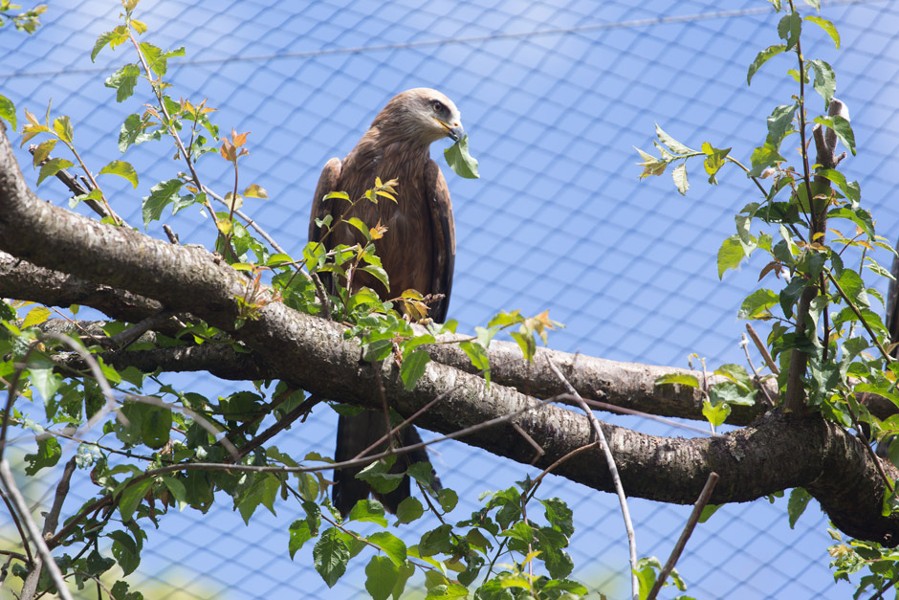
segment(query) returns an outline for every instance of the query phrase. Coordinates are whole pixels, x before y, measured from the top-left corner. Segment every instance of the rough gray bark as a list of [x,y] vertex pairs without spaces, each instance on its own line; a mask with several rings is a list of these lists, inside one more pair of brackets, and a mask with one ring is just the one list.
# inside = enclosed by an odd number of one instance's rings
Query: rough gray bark
[[[293,311],[262,290],[254,299],[261,307],[239,328],[235,324],[241,310],[236,299],[247,293],[247,279],[202,249],[171,245],[126,228],[103,225],[41,201],[28,190],[14,160],[6,136],[0,134],[0,250],[42,268],[159,303],[166,310],[193,314],[228,333],[252,352],[254,360],[274,376],[322,396],[367,406],[380,406],[380,385],[400,414],[410,415],[436,397],[442,398],[415,422],[434,431],[449,433],[514,413],[510,420],[540,443],[545,453],[535,462],[534,452],[509,422],[471,432],[463,441],[502,456],[544,467],[593,440],[588,419],[571,411],[545,403],[513,387],[495,383],[489,387],[481,377],[440,362],[431,362],[413,390],[404,390],[396,365],[361,363],[358,343],[345,339],[341,325]],[[656,437],[607,424],[603,425],[628,494],[653,500],[686,504],[695,501],[711,471],[721,474],[712,503],[748,501],[786,488],[801,486],[812,492],[837,525],[848,534],[894,546],[899,540],[899,521],[880,516],[883,487],[872,458],[860,442],[841,429],[816,417],[792,418],[770,413],[752,426],[718,437],[691,439]],[[558,361],[580,388],[592,388],[588,397],[620,396],[623,402],[631,393],[656,395],[654,367],[634,366],[633,389],[622,391],[601,383],[610,362],[571,356],[569,363]],[[584,453],[557,466],[555,473],[599,490],[612,490],[604,459],[592,453]],[[559,388],[548,379],[544,355],[539,355],[533,367],[510,367],[503,380],[547,397]],[[577,368],[588,362],[598,365],[590,377],[579,378]]]

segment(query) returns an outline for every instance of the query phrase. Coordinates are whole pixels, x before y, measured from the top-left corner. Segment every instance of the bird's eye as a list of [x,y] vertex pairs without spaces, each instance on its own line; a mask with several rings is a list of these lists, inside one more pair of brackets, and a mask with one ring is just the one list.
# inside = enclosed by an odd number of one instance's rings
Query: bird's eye
[[446,108],[444,104],[438,100],[433,100],[432,102],[432,106],[435,112],[438,113],[445,113],[447,109]]

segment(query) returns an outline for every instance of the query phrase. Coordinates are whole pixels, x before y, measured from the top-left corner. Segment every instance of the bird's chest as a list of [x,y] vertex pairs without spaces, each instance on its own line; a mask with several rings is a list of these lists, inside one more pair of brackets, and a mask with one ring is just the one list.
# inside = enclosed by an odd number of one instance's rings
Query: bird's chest
[[[410,165],[397,164],[393,160],[372,161],[367,170],[371,175],[365,188],[372,187],[376,176],[384,182],[394,179],[398,180],[396,187],[396,202],[384,197],[379,197],[377,204],[365,199],[359,201],[348,216],[358,217],[370,228],[380,225],[386,229],[381,238],[375,241],[376,251],[390,279],[389,297],[397,296],[407,289],[415,289],[426,294],[432,292],[433,280],[434,239],[432,230],[431,205],[433,194],[429,192],[420,169],[409,169]],[[359,233],[352,228],[344,226],[341,243],[365,243]],[[358,284],[375,288],[383,298],[386,291],[369,278],[362,278]],[[360,189],[356,197],[361,196],[366,189]]]

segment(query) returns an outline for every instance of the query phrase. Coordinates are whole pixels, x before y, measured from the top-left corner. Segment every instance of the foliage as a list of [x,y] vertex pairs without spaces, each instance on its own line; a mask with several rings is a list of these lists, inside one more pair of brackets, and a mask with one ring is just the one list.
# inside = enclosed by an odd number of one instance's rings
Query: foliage
[[[897,254],[885,238],[876,235],[873,216],[861,204],[861,186],[838,167],[846,155],[836,156],[836,140],[855,156],[855,138],[846,108],[835,98],[836,74],[825,60],[808,58],[801,47],[803,29],[810,24],[822,30],[838,49],[842,40],[833,22],[816,15],[802,16],[791,1],[786,4],[772,2],[782,15],[776,31],[782,42],[760,51],[748,69],[747,83],[776,56],[792,56],[794,66],[786,74],[799,87],[788,103],[775,107],[767,119],[767,136],[751,153],[749,168],[731,154],[731,148],[718,148],[704,141],[699,151],[679,142],[657,125],[656,156],[640,150],[643,170],[640,178],[663,174],[670,166],[677,191],[685,195],[689,187],[686,162],[700,158],[709,182],[716,185],[719,172],[729,163],[743,171],[759,197],[741,208],[735,217],[736,233],[723,241],[717,257],[719,278],[757,254],[764,256],[757,280],[773,281],[773,288],[759,288],[744,298],[739,313],[740,318],[769,323],[768,348],[778,364],[774,372],[785,411],[815,411],[844,428],[851,428],[866,442],[892,439],[896,431],[896,419],[882,420],[870,414],[860,396],[873,393],[899,405],[895,389],[899,365],[890,354],[890,333],[880,317],[885,303],[879,292],[862,278],[866,271],[893,280],[891,273],[872,256],[877,248]],[[895,568],[895,554],[864,541],[831,549],[839,579],[868,565],[873,574],[863,578],[858,591],[888,582]],[[751,382],[744,371],[736,380],[732,375],[710,389],[709,397],[722,388],[737,392],[737,402],[750,398]],[[805,490],[797,489],[791,494],[788,509],[790,526],[794,525],[811,498]],[[713,426],[721,423],[735,397],[725,392],[717,410],[703,411]],[[895,482],[885,473],[884,515],[896,511]],[[796,164],[781,154],[784,142],[794,143]],[[810,84],[823,102],[815,102],[805,94]],[[677,383],[700,387],[698,381],[662,381],[657,383]],[[823,113],[811,117],[812,105],[823,106]],[[857,557],[878,554],[877,561],[866,562]],[[812,138],[819,154],[813,158],[809,149]]]
[[[408,472],[423,491],[423,500],[407,498],[392,519],[377,500],[360,500],[345,520],[331,506],[324,472],[333,461],[315,453],[292,457],[264,435],[300,416],[313,398],[283,382],[255,381],[252,388],[211,398],[167,384],[160,374],[113,368],[102,359],[103,350],[140,326],[110,321],[89,336],[52,334],[44,327],[55,311],[46,307],[0,302],[0,378],[10,391],[0,440],[6,441],[9,426],[34,433],[36,449],[25,457],[25,475],[33,477],[64,459],[63,438],[79,443],[71,464],[97,486],[96,495],[69,515],[47,541],[60,567],[77,587],[115,577],[109,596],[131,600],[143,597],[111,570],[116,566],[126,576],[138,569],[148,530],[175,507],[207,512],[225,494],[248,525],[261,507],[273,513],[289,499],[305,513],[289,525],[289,556],[310,545],[314,567],[328,586],[336,585],[352,561],[365,561],[365,587],[373,599],[399,598],[414,574],[422,574],[428,598],[474,597],[486,600],[579,598],[589,594],[586,586],[569,578],[575,565],[566,550],[574,532],[572,512],[562,499],[536,497],[543,476],[483,495],[480,508],[464,519],[452,516],[459,499],[454,489],[435,490],[430,471],[412,466]],[[816,14],[802,17],[791,3],[777,27],[781,42],[761,51],[748,69],[747,82],[777,56],[794,54],[798,67],[787,72],[799,86],[798,94],[770,113],[765,141],[752,151],[748,168],[726,149],[704,141],[696,151],[656,127],[658,157],[642,151],[643,177],[663,174],[669,167],[678,193],[688,192],[687,161],[699,159],[711,185],[727,164],[741,169],[760,194],[736,215],[736,233],[723,242],[718,255],[719,278],[754,255],[765,255],[759,279],[775,276],[774,286],[750,292],[740,307],[740,317],[771,323],[769,342],[781,398],[800,397],[786,408],[817,411],[834,422],[877,440],[899,432],[899,425],[872,417],[857,396],[874,392],[899,404],[894,388],[899,366],[887,356],[888,334],[870,299],[883,301],[863,280],[864,268],[879,276],[890,276],[868,253],[876,247],[891,248],[875,234],[873,217],[861,206],[861,188],[834,165],[814,164],[807,153],[811,123],[855,153],[855,139],[847,114],[828,112],[836,90],[835,72],[824,60],[804,58],[800,45],[806,23],[820,28],[839,47],[837,27]],[[353,283],[363,273],[390,288],[375,243],[389,232],[381,224],[329,217],[317,223],[325,240],[337,226],[354,228],[362,241],[328,248],[320,241],[307,243],[300,258],[290,256],[258,229],[242,210],[269,197],[261,184],[240,182],[240,165],[250,151],[248,132],[222,136],[206,100],[175,98],[166,79],[170,61],[186,55],[183,47],[167,51],[141,39],[149,25],[133,16],[139,0],[123,0],[123,23],[98,37],[90,56],[127,47],[134,57],[105,80],[118,102],[126,102],[146,86],[151,101],[125,119],[118,133],[119,151],[150,142],[172,144],[177,167],[168,179],[154,183],[141,204],[144,227],[187,209],[201,209],[215,225],[215,249],[233,269],[247,276],[236,325],[252,322],[267,304],[276,303],[346,324],[345,336],[359,340],[365,361],[395,361],[405,387],[411,389],[427,374],[430,357],[423,348],[456,331],[456,322],[437,325],[427,318],[433,299],[415,290],[396,290],[389,300]],[[127,227],[100,184],[111,174],[137,187],[141,176],[130,162],[117,158],[92,171],[77,148],[75,124],[49,107],[41,118],[26,109],[21,142],[38,141],[33,160],[40,185],[72,168],[84,173],[90,184],[70,204],[88,203],[110,226]],[[457,343],[489,384],[488,345],[506,331],[529,361],[557,324],[546,311],[532,317],[504,310]],[[724,423],[733,406],[758,401],[757,381],[741,365],[723,365],[712,372],[720,381],[710,388],[696,376],[679,374],[659,379],[658,384],[694,387],[703,391],[703,413],[714,428]],[[869,568],[858,589],[884,589],[895,581],[896,554],[872,544],[856,541],[831,547],[837,578]],[[245,350],[218,329],[198,321],[130,342],[132,349],[230,344],[238,353]],[[378,179],[358,199],[337,191],[327,197],[347,204],[395,202],[400,181]],[[401,476],[391,471],[395,455],[375,459],[359,476],[381,492],[394,488]],[[632,569],[640,598],[647,598],[663,573],[659,560],[642,557]],[[445,152],[447,162],[461,177],[479,176],[465,136]],[[217,193],[203,176],[202,165],[221,159],[233,174],[226,193]],[[793,526],[811,497],[799,488],[790,495],[788,515]],[[825,112],[809,121],[805,89],[810,84],[824,101]],[[15,105],[0,95],[0,117],[18,127]],[[825,223],[836,220],[855,231],[827,240]],[[793,165],[780,152],[786,139],[799,146],[799,164]],[[25,581],[31,572],[28,560],[15,559],[11,573]],[[52,593],[55,583],[44,573],[37,588]],[[20,22],[31,32],[42,6]],[[686,586],[674,570],[670,582],[681,592]],[[896,498],[885,498],[885,513],[895,510]],[[15,6],[0,0],[2,16]],[[52,155],[63,148],[67,158]]]
[[47,5],[41,4],[37,5],[30,9],[22,12],[13,12],[23,8],[18,4],[14,4],[9,0],[0,0],[0,28],[6,25],[7,21],[11,20],[17,30],[23,31],[29,34],[34,32],[41,25],[40,20],[40,16],[47,11]]
[[[482,512],[453,526],[446,521],[459,499],[452,489],[433,490],[430,472],[412,467],[409,473],[432,498],[426,505],[411,497],[400,506],[394,525],[410,533],[429,512],[441,523],[409,545],[391,531],[383,506],[375,500],[360,501],[344,521],[329,503],[329,482],[321,473],[333,461],[312,452],[298,460],[273,445],[253,442],[270,420],[285,420],[308,400],[304,392],[276,382],[254,381],[254,391],[237,391],[214,399],[170,386],[157,374],[111,367],[99,354],[135,326],[110,320],[91,340],[47,334],[44,327],[56,310],[19,302],[3,303],[0,375],[13,394],[30,403],[43,399],[43,418],[36,420],[32,407],[11,402],[4,416],[3,440],[9,426],[33,430],[38,449],[25,457],[25,474],[32,477],[64,458],[59,435],[79,442],[73,464],[97,485],[96,496],[74,512],[48,542],[63,573],[74,575],[76,587],[109,578],[114,565],[126,576],[139,567],[147,529],[174,507],[208,511],[220,493],[230,496],[234,508],[248,524],[260,506],[274,513],[278,503],[292,497],[307,514],[290,525],[290,557],[307,543],[313,543],[314,566],[330,587],[344,574],[349,560],[366,553],[366,588],[373,598],[399,597],[413,573],[422,571],[431,598],[463,594],[480,579],[484,597],[503,598],[512,572],[523,587],[550,599],[586,593],[586,588],[567,579],[572,562],[564,550],[573,531],[570,511],[560,499],[543,500],[547,522],[538,526],[524,516],[525,499],[515,489],[493,495]],[[372,290],[352,283],[363,272],[389,287],[389,281],[376,252],[375,242],[389,232],[351,217],[339,223],[357,230],[365,242],[326,249],[322,242],[309,242],[297,261],[252,228],[241,209],[248,200],[265,200],[269,194],[258,184],[240,185],[239,164],[249,153],[247,132],[221,136],[206,100],[175,99],[165,78],[169,61],[185,56],[185,49],[165,50],[140,39],[150,28],[134,16],[138,0],[123,0],[123,23],[100,35],[90,54],[93,61],[103,51],[130,48],[134,58],[105,79],[119,103],[130,100],[144,83],[154,100],[124,120],[118,136],[121,153],[140,143],[169,142],[183,171],[151,186],[141,208],[144,225],[195,206],[212,216],[216,229],[216,249],[235,270],[248,274],[245,294],[235,299],[240,307],[238,325],[254,318],[271,301],[347,324],[346,335],[360,340],[366,361],[397,361],[404,386],[414,388],[431,358],[422,348],[444,333],[455,333],[455,321],[439,326],[426,319],[433,299],[411,289],[384,301]],[[39,186],[75,167],[86,175],[90,188],[76,195],[69,204],[89,203],[109,225],[125,226],[102,187],[102,175],[116,175],[137,188],[141,176],[131,163],[118,157],[93,171],[78,150],[75,126],[67,116],[55,116],[50,105],[41,118],[26,109],[21,143],[38,142],[32,156]],[[508,328],[527,359],[533,359],[538,337],[545,343],[548,331],[559,326],[544,312],[532,318],[515,311],[500,313],[462,345],[474,364],[489,379],[488,345],[495,336]],[[173,332],[157,333],[153,342],[134,342],[132,349],[230,343],[226,335],[200,321]],[[217,194],[202,178],[201,164],[216,156],[230,164],[234,179],[227,194]],[[358,199],[338,191],[329,196],[349,203],[395,201],[399,182],[378,180]],[[395,487],[401,475],[388,472],[395,456],[372,462],[360,475],[379,491]],[[477,162],[469,154],[467,136],[447,151],[449,165],[465,177],[477,177]],[[111,588],[112,597],[135,600],[143,596],[118,580]],[[0,116],[17,127],[15,106],[1,97]],[[493,571],[500,557],[519,558],[511,571]],[[60,360],[73,350],[83,358],[60,369]],[[26,580],[30,572],[27,564],[16,563],[12,573]],[[52,592],[54,583],[44,572],[37,589]],[[326,239],[335,226],[330,217],[319,224]],[[378,526],[374,533],[362,534],[353,529],[361,523]],[[112,556],[97,550],[104,539]],[[72,159],[53,156],[62,147]]]

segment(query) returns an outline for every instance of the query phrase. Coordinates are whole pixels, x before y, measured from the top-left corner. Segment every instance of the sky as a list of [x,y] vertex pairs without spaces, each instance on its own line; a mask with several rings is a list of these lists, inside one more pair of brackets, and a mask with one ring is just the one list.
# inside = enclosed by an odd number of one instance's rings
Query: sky
[[[550,335],[549,347],[617,360],[685,367],[692,353],[712,365],[746,362],[739,344],[744,324],[735,317],[741,301],[756,285],[761,258],[718,280],[715,257],[722,240],[734,232],[733,216],[756,192],[736,169],[721,173],[717,187],[708,185],[699,165],[690,165],[691,190],[681,198],[668,176],[640,181],[636,146],[650,151],[656,124],[694,148],[707,141],[745,158],[765,139],[765,119],[774,107],[790,101],[786,57],[771,60],[746,86],[746,68],[760,49],[777,42],[776,18],[767,2],[752,1],[546,2],[502,1],[488,7],[476,2],[320,2],[144,0],[136,13],[150,28],[145,38],[161,48],[186,47],[186,56],[169,64],[173,96],[207,101],[223,131],[251,131],[241,178],[264,186],[271,197],[244,208],[293,254],[304,246],[311,195],[326,159],[346,155],[390,96],[410,87],[436,87],[459,105],[482,178],[465,181],[444,168],[454,203],[457,238],[456,268],[449,314],[468,332],[500,310],[549,311],[565,328]],[[103,80],[130,57],[124,47],[89,60],[95,37],[118,24],[119,4],[110,0],[53,0],[39,32],[29,38],[7,27],[0,31],[0,93],[40,115],[52,99],[53,113],[70,115],[77,144],[94,170],[118,157],[117,130],[127,114],[141,111],[150,91],[139,88],[136,98],[119,105]],[[286,530],[299,508],[285,503],[247,528],[222,498],[222,506],[206,515],[173,512],[150,537],[143,564],[131,581],[186,581],[202,574],[188,597],[254,598],[298,595],[344,598],[360,590],[361,567],[330,591],[308,566],[308,551],[289,561]],[[768,598],[846,597],[849,586],[834,586],[828,567],[826,521],[814,507],[790,530],[784,500],[727,506],[697,531],[678,567],[695,597]],[[837,73],[837,95],[849,105],[860,153],[844,162],[847,177],[861,181],[863,201],[877,216],[878,232],[893,240],[899,230],[899,210],[891,197],[896,174],[899,13],[894,2],[825,2],[821,14],[836,23],[843,37],[839,51],[821,31],[808,31],[805,53],[831,62]],[[578,577],[617,597],[628,551],[616,499],[552,477],[544,493],[564,498],[575,510],[578,529],[571,543]],[[467,500],[456,514],[464,519],[480,492],[510,485],[533,471],[456,442],[435,447],[435,463],[443,479]],[[137,189],[109,178],[115,209],[140,228],[140,197],[179,170],[167,146],[146,143],[125,154],[143,175]],[[631,500],[640,554],[666,557],[690,509]],[[322,409],[309,422],[286,433],[281,449],[331,451],[335,418]],[[198,211],[183,211],[169,221],[183,241],[209,244],[214,228]],[[177,386],[199,385],[210,396],[231,393],[235,385],[210,378],[175,377]],[[205,159],[201,173],[214,188],[227,191],[230,177],[220,161]],[[638,420],[600,416],[659,436],[693,434]],[[65,205],[65,192],[49,180],[36,189],[43,198]],[[33,186],[37,177],[24,150],[19,154]],[[437,142],[431,152],[441,165],[444,143]],[[820,99],[812,97],[811,110],[821,111]]]

